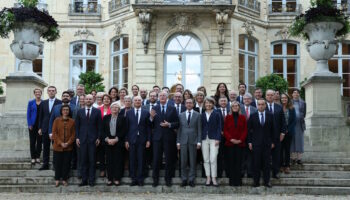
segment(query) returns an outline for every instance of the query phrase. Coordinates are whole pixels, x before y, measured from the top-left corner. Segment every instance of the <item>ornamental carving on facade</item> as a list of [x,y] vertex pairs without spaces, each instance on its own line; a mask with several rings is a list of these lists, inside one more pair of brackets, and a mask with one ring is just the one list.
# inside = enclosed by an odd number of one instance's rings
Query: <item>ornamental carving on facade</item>
[[152,13],[148,10],[144,9],[146,10],[140,10],[140,12],[138,14],[139,20],[142,25],[143,35],[142,39],[144,46],[144,51],[146,55],[148,51],[148,46],[150,39],[150,34],[152,18]]
[[115,23],[115,25],[114,29],[117,37],[120,37],[122,33],[122,29],[126,26],[125,25],[124,21],[119,21]]
[[216,13],[216,21],[218,28],[218,37],[217,41],[219,46],[220,54],[223,54],[223,48],[225,41],[225,33],[224,35],[225,29],[225,24],[227,24],[229,17],[229,15],[233,12],[230,10],[217,10],[213,11]]
[[168,22],[169,25],[177,29],[179,32],[184,33],[189,32],[193,27],[198,26],[197,19],[196,21],[197,16],[196,14],[186,13],[177,13],[173,15],[173,16]]
[[253,21],[247,20],[243,23],[242,28],[244,28],[246,33],[248,36],[248,37],[252,37],[253,33],[255,32],[255,28],[252,22]]
[[276,32],[275,36],[279,36],[282,40],[287,40],[289,37],[289,32],[288,27],[283,27],[283,28]]
[[88,39],[89,36],[94,36],[93,32],[88,29],[85,27],[84,27],[80,29],[75,32],[74,37],[80,37],[80,39],[86,39],[84,40]]

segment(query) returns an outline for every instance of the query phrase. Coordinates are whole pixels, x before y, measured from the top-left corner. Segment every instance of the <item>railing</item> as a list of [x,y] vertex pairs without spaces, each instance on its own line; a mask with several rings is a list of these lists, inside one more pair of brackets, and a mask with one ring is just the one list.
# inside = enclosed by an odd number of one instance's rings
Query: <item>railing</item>
[[301,5],[301,4],[290,3],[288,4],[281,4],[277,3],[275,4],[270,4],[269,7],[269,14],[272,15],[297,15],[301,13],[302,6]]
[[211,5],[213,4],[220,5],[225,4],[223,5],[228,5],[232,4],[232,0],[136,0],[135,4],[150,4],[173,5],[209,5],[207,4]]
[[88,4],[84,4],[81,2],[77,2],[73,4],[69,4],[69,15],[101,15],[101,5],[96,2],[89,2]]
[[238,3],[239,6],[242,7],[246,8],[255,12],[260,13],[260,5],[261,5],[259,1],[255,0],[239,0]]
[[129,5],[130,4],[130,0],[113,0],[109,2],[109,11],[110,13],[121,8]]
[[[39,9],[37,10],[46,11],[47,11],[48,4],[44,3],[38,3],[36,7]],[[17,8],[21,7],[23,5],[20,3],[14,3],[14,7]]]

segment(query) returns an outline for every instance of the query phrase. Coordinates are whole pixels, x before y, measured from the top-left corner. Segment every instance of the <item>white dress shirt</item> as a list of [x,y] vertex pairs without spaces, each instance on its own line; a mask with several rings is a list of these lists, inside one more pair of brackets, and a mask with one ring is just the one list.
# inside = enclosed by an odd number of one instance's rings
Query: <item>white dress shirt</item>
[[271,106],[271,113],[274,113],[274,103],[267,103],[268,109],[269,111]]
[[51,99],[49,99],[49,111],[51,114],[51,111],[53,107],[55,100],[55,98]]
[[264,123],[266,123],[266,118],[265,111],[261,112],[259,110],[259,115],[260,125],[262,121],[261,117],[262,115],[260,114],[263,114],[264,119]]
[[189,113],[191,113],[191,119],[193,115],[193,109],[189,110],[191,111],[186,110],[186,119],[188,122]]

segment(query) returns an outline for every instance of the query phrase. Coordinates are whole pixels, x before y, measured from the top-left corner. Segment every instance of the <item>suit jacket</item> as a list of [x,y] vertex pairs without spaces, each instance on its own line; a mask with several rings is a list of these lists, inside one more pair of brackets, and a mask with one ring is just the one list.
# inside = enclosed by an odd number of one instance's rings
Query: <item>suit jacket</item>
[[[176,113],[179,115],[185,111],[186,111],[186,108],[184,104],[180,104],[180,113]],[[175,111],[176,109],[176,104],[174,103]]]
[[[274,131],[275,135],[275,139],[274,143],[277,144],[280,142],[280,134],[282,133],[286,133],[286,123],[284,114],[282,106],[275,103],[274,104],[273,109],[274,125],[275,129]],[[268,104],[266,107],[266,112],[270,112],[268,110]]]
[[242,97],[242,101],[239,94],[236,99],[236,101],[237,101],[241,104],[245,103],[243,101],[243,95]]
[[[140,137],[141,141],[141,143],[146,143],[147,141],[151,141],[151,129],[150,114],[147,110],[140,108],[139,114],[140,116],[140,120],[138,124],[138,119],[137,119],[135,114],[135,110],[134,108],[132,109],[127,111],[126,114],[126,126],[127,132],[126,139],[124,139],[130,143],[128,144],[136,144],[137,138],[137,137]],[[138,135],[139,132],[139,136]]]
[[205,111],[204,104],[201,111],[203,112],[200,112],[200,108],[199,107],[195,107],[192,109],[199,113],[201,114],[205,112]]
[[71,99],[70,104],[73,104],[79,107],[79,101],[77,104],[77,98],[80,98],[77,96],[75,96]]
[[[225,119],[223,116],[221,107],[217,107],[215,111],[219,113],[220,113],[221,119],[221,124],[222,130],[220,131],[223,131]],[[230,114],[230,110],[229,103],[226,107],[226,116]]]
[[232,114],[226,116],[224,127],[225,146],[234,146],[234,145],[231,141],[231,139],[241,140],[241,143],[237,145],[240,147],[245,147],[246,143],[247,131],[248,130],[247,125],[247,121],[245,116],[241,114],[239,116],[238,114],[237,122],[237,126],[235,125],[234,118]]
[[305,120],[306,112],[306,105],[305,101],[304,101],[301,99],[298,100],[300,101],[294,101],[293,99],[293,103],[298,103],[299,105],[299,111],[300,115],[299,119],[296,120],[300,120],[300,122],[302,130],[306,130]]
[[256,99],[252,99],[251,107],[252,106],[254,107],[257,108],[257,104]]
[[[149,104],[142,106],[142,108],[150,112],[150,102]],[[157,104],[152,106],[153,107],[154,107],[158,104],[154,103]]]
[[[250,116],[256,112],[258,112],[257,108],[253,107],[254,106],[249,106],[249,116]],[[245,109],[245,105],[241,105],[240,108],[241,106],[241,114],[245,116],[247,119],[248,121],[247,114]]]
[[[119,113],[118,115],[120,115],[124,117],[126,117],[126,111],[127,113],[126,108],[122,108]],[[132,107],[128,109],[128,111],[134,108],[132,108]]]
[[263,126],[261,125],[259,117],[259,112],[257,112],[252,115],[251,116],[248,121],[248,134],[247,141],[248,143],[252,143],[253,147],[253,151],[255,147],[258,147],[263,148],[261,147],[271,148],[271,144],[274,143],[274,139],[275,135],[274,130],[275,132],[274,123],[274,118],[272,114],[268,112],[265,112],[265,122]]
[[[60,110],[62,106],[62,104],[58,105],[56,105],[53,109],[53,111],[50,117],[49,126],[49,128],[48,133],[52,133],[52,129],[54,121],[56,118],[61,116]],[[78,108],[73,104],[68,105],[70,106],[71,112],[69,115],[74,121],[76,118],[76,114],[77,116]]]
[[48,133],[49,129],[49,122],[52,112],[53,111],[55,106],[60,104],[62,103],[61,100],[57,99],[56,98],[53,105],[50,113],[49,106],[49,99],[46,100],[44,100],[41,104],[39,118],[39,124],[38,128],[42,130],[42,133]]
[[116,146],[123,147],[124,145],[126,132],[125,129],[125,118],[121,115],[119,115],[117,119],[116,130],[115,136],[113,136],[111,135],[110,128],[111,114],[107,114],[109,115],[104,116],[102,123],[102,131],[100,140],[101,140],[104,145],[108,145],[107,144],[105,140],[107,138],[112,139],[116,139],[114,138],[118,137],[118,141],[116,144]]
[[[39,113],[37,113],[37,110],[36,99],[33,99],[28,102],[27,111],[27,121],[28,127],[30,126],[34,126],[36,119],[39,118]],[[42,103],[41,101],[40,105]]]
[[180,124],[179,125],[178,135],[177,139],[177,143],[183,145],[190,144],[194,144],[201,143],[201,132],[202,134],[201,116],[198,112],[194,111],[191,117],[189,126],[187,123],[186,113],[187,111],[180,113],[179,120]]
[[209,118],[209,120],[207,120],[206,113],[204,110],[202,114],[201,113],[202,129],[201,139],[204,140],[208,137],[210,139],[212,139],[220,141],[221,139],[222,122],[222,118],[220,113],[214,110],[213,110]]
[[[178,129],[179,125],[179,120],[178,116],[174,107],[168,104],[167,104],[165,116],[162,116],[161,111],[161,105],[157,105],[152,109],[155,110],[157,114],[154,118],[152,122],[152,126],[153,130],[152,135],[152,140],[154,141],[158,141],[162,140],[171,141],[171,140],[175,141],[176,139],[176,129]],[[160,123],[164,121],[164,120],[170,123],[170,128],[164,128],[160,126]]]
[[287,131],[286,135],[294,136],[295,132],[296,118],[296,113],[294,108],[290,109],[288,109],[289,111],[288,124],[286,124],[287,126]]
[[96,140],[100,138],[102,127],[102,123],[101,114],[100,110],[93,107],[91,107],[90,116],[89,121],[87,118],[85,108],[82,108],[78,110],[77,115],[75,122],[76,128],[76,138],[78,138],[79,139],[81,144],[85,144],[87,143],[91,144],[96,142]]

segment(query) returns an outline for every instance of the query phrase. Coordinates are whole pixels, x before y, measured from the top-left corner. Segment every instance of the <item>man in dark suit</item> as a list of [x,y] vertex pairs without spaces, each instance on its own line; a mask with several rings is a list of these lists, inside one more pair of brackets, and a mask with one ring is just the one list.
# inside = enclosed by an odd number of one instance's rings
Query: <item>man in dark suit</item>
[[62,103],[59,99],[56,99],[57,90],[55,86],[49,86],[47,90],[48,95],[49,99],[43,101],[40,106],[39,121],[38,129],[39,135],[42,135],[43,147],[43,164],[41,168],[38,170],[48,170],[49,168],[50,147],[51,141],[51,135],[53,134],[49,134],[49,122],[54,106],[58,105]]
[[155,91],[151,91],[149,94],[149,99],[147,101],[146,105],[143,105],[142,108],[147,110],[147,111],[151,112],[152,108],[156,106],[157,104],[157,93]]
[[174,95],[173,99],[174,105],[175,108],[178,114],[179,115],[186,110],[186,108],[184,104],[183,103],[183,97],[181,93],[180,92],[176,92]]
[[247,140],[249,149],[252,151],[253,157],[253,172],[254,182],[253,186],[258,188],[260,180],[260,176],[261,166],[263,169],[263,174],[264,186],[271,188],[270,179],[270,164],[271,148],[274,148],[274,122],[273,115],[265,110],[266,106],[265,100],[258,100],[258,112],[251,115],[248,121],[248,135]]
[[159,182],[159,172],[162,161],[163,156],[163,152],[165,156],[165,181],[167,186],[171,186],[171,181],[172,177],[175,172],[175,160],[176,152],[174,148],[176,145],[176,130],[179,125],[179,121],[177,113],[175,108],[167,103],[167,93],[162,91],[158,95],[159,100],[160,104],[153,108],[151,112],[151,118],[153,130],[152,135],[153,157],[153,186],[156,187]]
[[77,106],[78,107],[80,107],[79,102],[79,97],[85,94],[85,86],[83,84],[79,84],[78,86],[77,84],[76,92],[76,96],[71,99],[71,104],[73,104]]
[[262,91],[262,89],[257,87],[256,89],[255,87],[254,94],[254,99],[253,99],[251,104],[252,106],[257,108],[257,100],[261,99],[263,94]]
[[280,168],[281,142],[284,138],[286,131],[286,123],[284,114],[282,106],[279,105],[274,103],[274,99],[275,91],[270,89],[266,91],[266,99],[267,103],[266,110],[267,111],[273,114],[274,120],[274,128],[275,128],[274,132],[275,134],[273,143],[274,142],[275,147],[272,151],[272,177],[276,179],[279,179],[278,175]]
[[[219,150],[217,160],[217,172],[218,178],[224,177],[223,176],[223,174],[224,170],[227,174],[229,172],[228,167],[228,161],[224,160],[226,159],[225,152],[225,145],[224,147],[225,141],[225,137],[221,137],[221,140],[219,146]],[[223,135],[223,132],[224,122],[226,117],[230,112],[230,108],[228,104],[228,101],[226,97],[222,97],[220,98],[219,99],[219,106],[216,111],[220,113],[221,113],[221,125],[222,129],[221,131]]]
[[145,88],[141,88],[140,91],[140,95],[142,99],[142,106],[143,106],[147,105],[147,101],[148,101],[147,97],[148,93],[146,89]]
[[96,148],[100,143],[99,139],[101,134],[102,126],[101,110],[92,107],[93,103],[93,96],[89,94],[85,98],[85,108],[80,109],[77,114],[75,122],[76,130],[76,144],[79,148],[81,159],[81,169],[82,181],[79,186],[84,186],[88,184],[88,180],[90,186],[93,187],[95,183],[95,178],[96,166],[95,168],[96,160]]
[[142,99],[140,96],[136,96],[133,100],[134,104],[134,108],[126,112],[126,126],[127,132],[125,146],[128,151],[129,149],[129,164],[130,168],[129,168],[131,179],[132,177],[132,182],[130,186],[134,186],[138,184],[140,186],[144,186],[144,178],[143,174],[144,164],[144,158],[145,148],[150,148],[151,134],[151,128],[150,115],[149,111],[141,108]]
[[[244,177],[245,173],[247,173],[247,177],[251,178],[253,174],[252,166],[253,164],[251,151],[249,149],[248,144],[247,146],[243,152],[242,173],[242,177]],[[244,102],[243,106],[241,103],[241,113],[246,117],[247,121],[248,121],[251,115],[257,112],[257,108],[252,106],[251,105],[252,100],[252,96],[250,93],[246,93],[243,97],[243,102]]]
[[[202,140],[201,139],[202,126],[201,125],[201,115],[197,112],[193,110],[194,104],[194,99],[187,99],[185,103],[186,107],[186,111],[180,114],[179,119],[179,127],[177,139],[177,147],[181,154],[181,170],[182,172],[181,176],[182,182],[181,186],[183,187],[187,185],[187,180],[189,180],[189,185],[192,187],[196,186],[194,180],[196,176],[196,159],[197,149],[200,149]],[[190,161],[189,173],[187,178],[187,166],[188,160]]]
[[239,92],[239,96],[237,96],[237,101],[241,104],[245,103],[243,101],[243,97],[246,92],[246,86],[247,88],[246,84],[242,83],[239,83],[238,88]]

